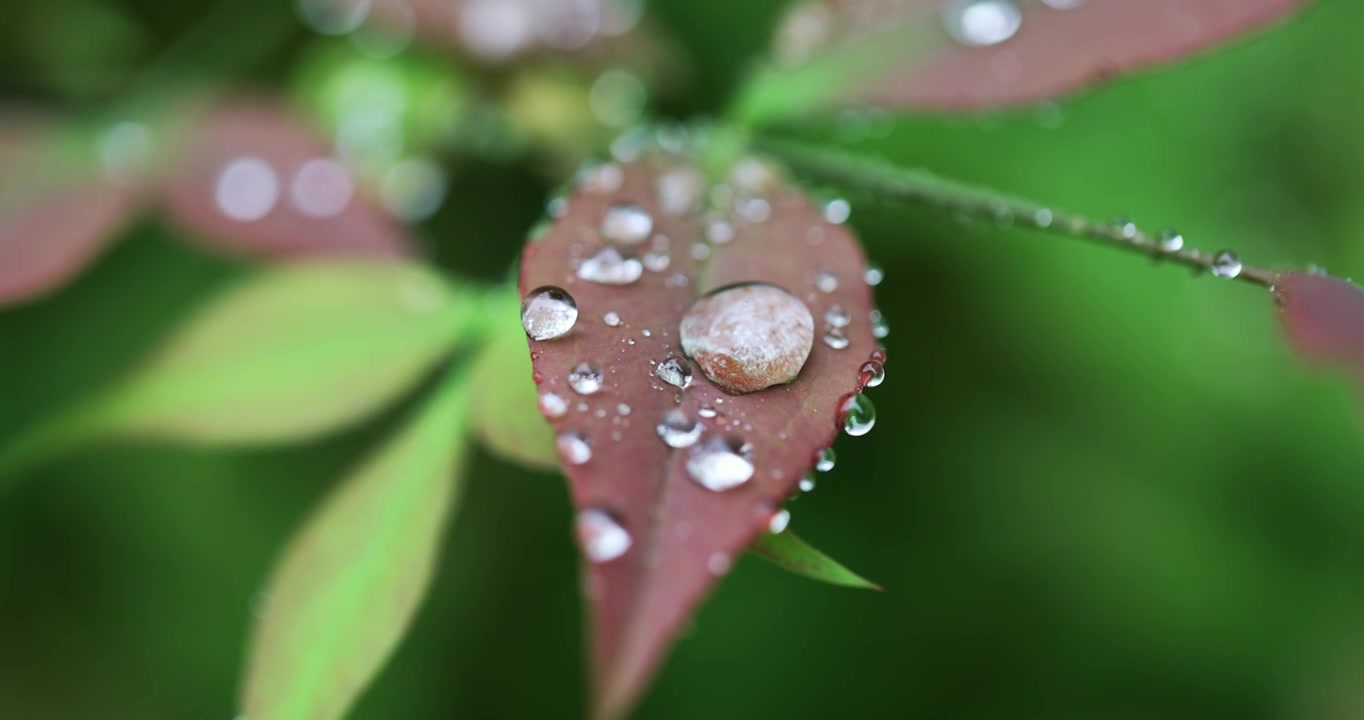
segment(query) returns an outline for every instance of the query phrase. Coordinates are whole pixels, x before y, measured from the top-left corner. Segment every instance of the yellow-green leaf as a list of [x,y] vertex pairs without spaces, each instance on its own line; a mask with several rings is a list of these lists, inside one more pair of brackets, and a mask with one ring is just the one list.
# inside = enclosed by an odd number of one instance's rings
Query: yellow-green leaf
[[524,330],[517,319],[520,301],[512,288],[507,288],[488,301],[488,309],[492,316],[486,344],[481,350],[472,373],[474,384],[472,402],[474,431],[487,448],[504,459],[533,468],[554,469],[559,467],[552,428],[539,413],[538,396]]
[[241,713],[252,720],[326,720],[343,717],[402,639],[427,589],[435,565],[443,528],[457,498],[466,444],[468,382],[463,377],[452,377],[414,420],[328,497],[290,542],[268,586],[264,615],[255,627],[242,690]]
[[883,590],[880,586],[863,578],[807,543],[792,532],[788,530],[780,533],[764,533],[749,547],[752,552],[792,572],[818,581],[841,586],[863,589]]

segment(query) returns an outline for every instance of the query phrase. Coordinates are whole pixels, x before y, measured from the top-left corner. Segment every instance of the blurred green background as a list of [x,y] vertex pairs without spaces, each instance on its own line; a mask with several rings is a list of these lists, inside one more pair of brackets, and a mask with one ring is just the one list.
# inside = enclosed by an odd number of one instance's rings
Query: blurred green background
[[[699,613],[637,715],[653,719],[785,717],[1339,719],[1364,717],[1364,438],[1358,394],[1341,377],[1304,368],[1288,355],[1263,292],[1073,241],[945,218],[924,210],[855,204],[852,222],[887,275],[876,296],[890,323],[888,381],[872,393],[881,417],[869,437],[840,439],[838,467],[792,506],[794,529],[889,590],[882,595],[824,587],[745,558]],[[402,407],[363,429],[309,448],[228,454],[149,447],[95,449],[49,467],[0,502],[0,718],[231,718],[248,624],[276,552],[315,501],[391,427]],[[830,122],[796,132],[1102,217],[1124,213],[1149,226],[1175,225],[1199,248],[1233,247],[1252,263],[1291,268],[1317,263],[1342,276],[1364,275],[1363,3],[1325,0],[1298,19],[1252,40],[1038,109],[963,118],[904,117],[869,133]],[[434,588],[407,641],[353,714],[357,718],[573,718],[585,706],[581,617],[570,507],[562,480],[478,456]],[[0,439],[115,378],[198,302],[249,267],[189,250],[148,219],[70,288],[39,303],[0,312]],[[118,95],[130,76],[206,12],[203,3],[162,0],[44,0],[0,8],[0,89],[6,97],[94,109]],[[450,158],[448,202],[422,229],[438,261],[460,275],[501,279],[554,182],[528,163]],[[720,114],[784,5],[776,0],[659,0],[649,11],[678,41],[695,69],[661,110],[679,117]],[[244,80],[296,94],[296,62],[323,41],[299,28]]]

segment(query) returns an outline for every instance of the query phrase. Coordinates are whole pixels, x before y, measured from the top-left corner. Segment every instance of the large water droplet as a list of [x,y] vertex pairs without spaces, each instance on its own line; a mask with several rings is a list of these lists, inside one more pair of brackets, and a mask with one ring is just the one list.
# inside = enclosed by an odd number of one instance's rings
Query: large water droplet
[[575,466],[587,463],[592,457],[591,447],[586,439],[582,435],[572,432],[566,432],[559,435],[556,440],[556,447],[560,458],[564,463]]
[[683,360],[675,357],[670,357],[662,362],[656,367],[655,374],[666,383],[684,390],[688,388],[693,378],[690,365]]
[[638,281],[644,272],[643,264],[639,258],[625,257],[613,246],[605,246],[595,254],[581,263],[577,272],[579,278],[594,283],[606,285],[627,285]]
[[550,392],[544,392],[539,397],[539,406],[541,411],[547,418],[556,419],[563,417],[568,412],[568,403],[566,399],[556,393]]
[[692,447],[686,465],[688,472],[692,479],[707,489],[719,492],[741,486],[754,475],[754,465],[751,458],[751,449],[739,439],[734,437],[714,436]]
[[630,203],[622,203],[611,206],[606,212],[601,223],[601,234],[608,239],[621,244],[632,245],[643,243],[652,233],[654,224],[651,216],[645,209],[638,205]]
[[828,472],[834,469],[836,461],[836,454],[832,447],[824,449],[820,454],[815,465],[815,469],[820,472]]
[[785,530],[789,524],[791,516],[788,510],[783,509],[773,514],[769,520],[768,525],[769,532],[773,534],[779,534]]
[[580,542],[588,559],[595,563],[608,562],[624,555],[632,545],[632,539],[628,532],[609,512],[599,509],[586,509],[579,513],[576,520],[575,527]]
[[579,315],[576,303],[570,294],[561,288],[550,286],[545,286],[532,291],[523,302],[521,312],[524,330],[531,339],[543,341],[558,338],[568,333],[574,326]]
[[683,318],[680,328],[682,350],[697,363],[708,378],[726,390],[743,393],[752,392],[793,380],[808,359],[814,340],[814,322],[808,308],[796,297],[782,289],[771,285],[754,284],[723,289],[696,301]]
[[868,388],[874,388],[879,386],[884,382],[885,374],[883,365],[875,361],[868,361],[862,365],[859,371],[864,386]]
[[1243,268],[1243,265],[1238,255],[1231,251],[1224,250],[1217,253],[1214,258],[1211,270],[1214,275],[1221,278],[1235,278],[1239,276]]
[[865,435],[870,432],[875,423],[876,417],[874,405],[866,395],[859,393],[850,396],[846,399],[840,408],[841,423],[844,430],[848,435],[856,437]]
[[1167,252],[1175,252],[1181,250],[1184,245],[1184,238],[1179,232],[1171,228],[1166,228],[1159,233],[1158,242],[1161,249]]
[[1022,13],[1012,0],[946,0],[943,12],[943,24],[948,33],[957,41],[965,45],[980,47],[996,45],[1009,39],[1016,34],[1021,24]]
[[668,447],[677,448],[690,447],[696,443],[700,436],[703,428],[699,421],[691,418],[679,410],[671,410],[664,415],[656,429],[659,436]]
[[604,376],[600,367],[589,363],[579,363],[568,375],[569,386],[576,392],[583,395],[590,395],[599,391],[602,387]]

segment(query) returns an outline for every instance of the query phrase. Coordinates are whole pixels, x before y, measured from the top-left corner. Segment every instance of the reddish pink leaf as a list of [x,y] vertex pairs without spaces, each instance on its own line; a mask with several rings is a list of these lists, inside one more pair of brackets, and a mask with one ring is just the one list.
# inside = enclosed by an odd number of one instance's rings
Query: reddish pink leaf
[[409,252],[411,244],[401,228],[382,213],[355,175],[328,148],[325,142],[306,124],[281,107],[263,100],[236,100],[209,110],[187,134],[168,172],[163,194],[164,211],[191,239],[237,254],[291,257],[325,255],[399,256]]
[[[737,211],[706,218],[685,207],[705,190],[687,161],[658,152],[625,166],[609,165],[586,176],[548,235],[524,251],[521,285],[528,297],[543,286],[560,286],[574,297],[580,315],[571,331],[560,338],[530,341],[542,408],[561,437],[561,455],[580,516],[579,533],[588,561],[586,589],[592,603],[595,692],[599,716],[613,718],[626,712],[647,683],[680,626],[740,551],[761,533],[823,449],[836,437],[841,402],[860,389],[869,357],[884,360],[869,325],[872,295],[864,280],[864,256],[849,230],[830,223],[804,196],[747,160],[735,176],[747,178],[736,202]],[[786,289],[802,300],[815,319],[813,350],[795,382],[744,395],[727,395],[680,351],[679,323],[700,294],[739,283],[759,282]],[[752,479],[724,492],[703,488],[687,465],[708,439],[729,437],[751,444]],[[613,286],[580,278],[602,269],[600,249],[617,246],[627,261],[642,256],[644,268],[640,279]],[[661,440],[658,424],[674,409],[705,427],[696,445],[675,450]],[[658,368],[670,358],[678,358],[694,378],[685,391],[663,380]],[[601,389],[584,395],[569,377],[583,363],[601,369]],[[650,228],[611,211],[634,203],[653,222]],[[829,344],[823,341],[830,318],[840,326],[844,312],[851,321]],[[622,555],[606,560],[623,545],[612,521],[632,538]],[[643,241],[639,245],[610,243],[603,235]],[[626,266],[614,278],[629,281],[639,269]],[[729,242],[707,244],[706,236],[724,240],[733,229]]]
[[79,273],[114,239],[137,212],[139,195],[135,188],[115,183],[103,175],[91,149],[91,159],[69,168],[57,147],[59,141],[50,125],[27,113],[13,113],[0,120],[0,305],[31,299],[51,291]]
[[1292,346],[1299,354],[1312,361],[1335,365],[1348,369],[1364,382],[1364,294],[1357,285],[1341,280],[1313,274],[1294,273],[1282,275],[1276,280],[1274,293],[1283,325]]
[[835,45],[864,44],[879,36],[893,41],[888,52],[900,54],[883,72],[842,90],[842,100],[894,107],[923,107],[961,110],[1044,100],[1118,74],[1177,59],[1269,23],[1305,4],[1306,0],[907,0],[889,3],[876,0],[811,0],[794,8],[780,29],[776,51],[780,60],[796,64]]

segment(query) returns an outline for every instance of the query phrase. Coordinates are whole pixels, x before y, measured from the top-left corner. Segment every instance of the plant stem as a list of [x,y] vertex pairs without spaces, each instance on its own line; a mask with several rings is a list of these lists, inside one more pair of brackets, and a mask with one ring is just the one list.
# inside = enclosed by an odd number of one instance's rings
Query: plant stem
[[[1131,223],[1102,222],[994,191],[942,178],[922,169],[904,169],[874,158],[868,158],[806,143],[755,137],[754,146],[779,158],[800,173],[895,200],[922,204],[970,216],[1015,223],[1034,229],[1075,237],[1185,265],[1201,272],[1214,270],[1222,253],[1212,253],[1194,248],[1167,248],[1159,238],[1143,231]],[[1243,264],[1235,279],[1272,289],[1278,272]]]

